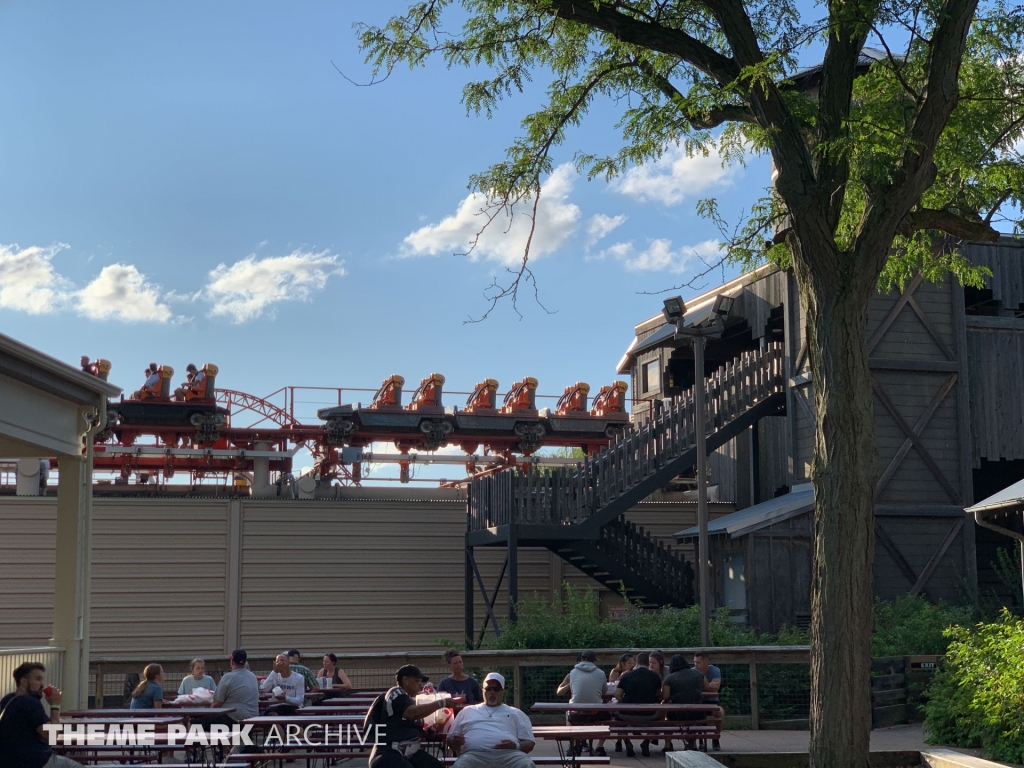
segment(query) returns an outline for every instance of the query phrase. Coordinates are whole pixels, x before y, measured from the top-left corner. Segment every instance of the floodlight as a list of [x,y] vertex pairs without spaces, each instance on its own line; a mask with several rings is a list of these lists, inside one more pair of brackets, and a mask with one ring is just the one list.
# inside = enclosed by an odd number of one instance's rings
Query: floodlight
[[729,315],[731,311],[734,302],[734,298],[723,294],[721,294],[716,297],[713,307],[713,313],[716,318],[723,318]]
[[665,299],[663,303],[663,316],[668,323],[673,323],[684,316],[686,311],[686,305],[680,296]]

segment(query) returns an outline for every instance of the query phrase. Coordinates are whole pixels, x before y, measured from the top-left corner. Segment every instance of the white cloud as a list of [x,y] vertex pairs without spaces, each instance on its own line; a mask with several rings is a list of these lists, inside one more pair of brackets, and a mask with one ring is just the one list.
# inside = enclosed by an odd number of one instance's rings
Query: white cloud
[[17,244],[7,245],[0,244],[0,308],[23,311],[32,314],[45,314],[56,310],[66,301],[68,282],[53,269],[51,260],[56,253],[68,246],[62,244],[50,247],[31,246],[21,250]]
[[626,215],[609,216],[604,214],[596,214],[589,219],[586,229],[588,235],[587,248],[598,242],[624,223],[628,219]]
[[[535,232],[530,247],[531,256],[536,258],[557,250],[576,231],[581,215],[580,208],[567,200],[576,177],[571,164],[562,164],[543,183],[538,208]],[[480,212],[486,206],[486,198],[474,193],[463,199],[454,215],[446,217],[438,224],[425,226],[409,234],[403,241],[403,256],[437,255],[441,253],[466,252],[486,221],[486,216]],[[501,213],[483,233],[471,255],[472,260],[488,259],[510,266],[518,264],[522,258],[530,232],[532,200],[526,199],[517,205],[512,219]]]
[[674,145],[669,147],[661,158],[651,164],[632,168],[620,179],[613,183],[614,190],[641,201],[656,201],[668,206],[680,204],[685,198],[694,196],[716,186],[721,187],[729,186],[739,170],[735,165],[723,166],[720,156],[714,149],[707,156],[697,153],[688,157],[684,147]]
[[258,317],[275,304],[286,301],[307,301],[312,292],[323,289],[331,275],[346,275],[343,263],[326,251],[317,253],[296,251],[288,255],[258,259],[253,254],[229,266],[222,263],[210,272],[205,297],[213,303],[212,315],[228,315],[236,324]]
[[76,293],[77,310],[90,319],[99,320],[113,319],[125,321],[139,321],[166,322],[172,318],[171,309],[162,301],[160,287],[148,282],[135,266],[117,263],[103,268],[97,277],[84,288]]
[[654,239],[644,251],[638,251],[630,241],[617,243],[602,251],[600,257],[610,257],[622,262],[628,271],[668,271],[676,273],[684,272],[694,258],[711,259],[721,255],[718,240],[707,240],[692,246],[683,246],[677,250],[672,250],[672,241],[665,239]]

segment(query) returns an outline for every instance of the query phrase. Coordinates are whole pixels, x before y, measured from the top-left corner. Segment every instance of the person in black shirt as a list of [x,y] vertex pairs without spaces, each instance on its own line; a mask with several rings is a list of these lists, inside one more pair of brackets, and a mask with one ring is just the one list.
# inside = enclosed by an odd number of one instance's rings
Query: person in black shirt
[[374,744],[369,763],[370,768],[442,768],[442,763],[419,748],[424,731],[420,720],[434,711],[453,705],[450,697],[433,702],[416,705],[415,697],[422,689],[422,684],[429,679],[415,665],[405,665],[396,672],[397,685],[375,699],[364,722],[364,728],[382,724],[380,739]]
[[[13,674],[16,684],[16,691],[0,699],[0,768],[82,768],[81,764],[52,752],[43,726],[48,723],[59,723],[62,694],[59,689],[53,688],[45,694],[45,666],[37,662],[25,662],[15,669]],[[41,702],[44,694],[50,706],[50,716],[46,714]]]
[[[703,704],[703,691],[705,684],[704,675],[689,664],[683,655],[677,654],[670,659],[669,673],[664,680],[662,694],[662,699],[674,704]],[[707,715],[703,712],[669,712],[668,720],[684,721],[705,719]],[[672,742],[668,740],[663,751],[667,752],[672,751]],[[688,748],[693,748],[692,742],[688,742]]]
[[451,650],[445,653],[445,658],[451,674],[440,681],[438,685],[438,692],[448,693],[454,696],[464,696],[466,706],[483,703],[483,697],[480,685],[474,678],[464,673],[464,664],[461,654],[456,650]]
[[[650,658],[648,653],[642,652],[637,655],[635,668],[620,677],[617,688],[611,693],[616,700],[629,704],[661,703],[662,681],[661,676],[649,668]],[[648,722],[660,718],[661,714],[656,711],[616,712],[616,719],[628,722]],[[634,757],[635,753],[631,741],[626,738],[625,743],[627,757]],[[644,756],[649,756],[649,740],[642,740],[641,751]]]

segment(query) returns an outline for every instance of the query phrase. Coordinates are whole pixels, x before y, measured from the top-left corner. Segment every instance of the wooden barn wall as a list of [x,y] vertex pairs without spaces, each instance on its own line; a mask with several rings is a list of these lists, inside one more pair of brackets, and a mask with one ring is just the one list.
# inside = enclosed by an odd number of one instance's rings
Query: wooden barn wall
[[737,477],[739,472],[744,470],[749,472],[749,466],[741,469],[738,465],[737,444],[737,438],[733,438],[709,455],[710,482],[718,486],[718,500],[722,502],[736,503]]
[[789,485],[790,481],[789,470],[789,458],[790,420],[784,416],[770,416],[759,421],[755,428],[758,430],[758,485],[756,501],[761,502],[775,497],[779,489]]
[[1017,309],[1024,305],[1024,249],[1020,240],[1005,237],[996,243],[966,243],[962,249],[962,253],[972,264],[989,268],[992,272],[991,276],[985,278],[985,286],[992,291],[994,300],[1001,301],[1005,309]]
[[746,285],[737,298],[731,310],[732,316],[745,318],[750,326],[753,338],[760,339],[765,335],[765,328],[772,309],[786,303],[787,273],[777,269],[764,275],[760,278]]
[[[97,656],[222,654],[236,647],[267,654],[295,646],[314,654],[330,649],[347,652],[431,648],[440,637],[461,641],[463,629],[465,501],[455,492],[414,490],[408,494],[362,489],[341,500],[94,499],[91,654]],[[56,498],[0,497],[0,644],[0,648],[45,645],[52,633]],[[605,594],[607,589],[545,549],[519,550],[519,593],[552,599],[564,581]],[[695,503],[673,496],[639,505],[626,516],[674,547],[673,534],[696,523]],[[478,548],[475,553],[487,589],[493,590],[506,552],[500,548]],[[494,611],[503,625],[507,612],[507,579],[498,595]],[[486,614],[482,596],[476,591],[474,613],[478,631]],[[711,504],[712,518],[734,511],[731,504]]]
[[810,613],[812,530],[812,516],[808,514],[778,523],[744,537],[735,542],[746,555],[747,602],[750,623],[761,631],[776,632],[784,626],[805,625]]
[[915,279],[902,290],[878,295],[870,303],[867,333],[879,454],[879,479],[876,485],[876,532],[875,587],[877,595],[889,598],[910,592],[920,592],[952,602],[963,600],[965,580],[975,575],[973,528],[962,512],[971,495],[968,447],[967,404],[968,359],[964,331],[962,289],[949,279],[936,283]]
[[[1003,318],[969,317],[967,329],[968,355],[971,374],[970,383],[970,402],[973,466],[978,467],[983,458],[991,461],[1024,459],[1024,319]],[[992,323],[988,328],[984,323]]]

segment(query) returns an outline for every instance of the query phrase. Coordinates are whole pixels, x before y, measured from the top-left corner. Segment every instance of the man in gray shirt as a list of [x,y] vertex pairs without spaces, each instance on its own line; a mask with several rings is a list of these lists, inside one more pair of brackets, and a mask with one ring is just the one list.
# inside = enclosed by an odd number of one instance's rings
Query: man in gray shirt
[[247,654],[245,650],[238,649],[232,652],[230,659],[231,671],[222,676],[214,695],[213,707],[234,707],[235,711],[225,716],[211,718],[205,722],[230,725],[248,718],[259,716],[259,686],[256,676],[246,668]]

